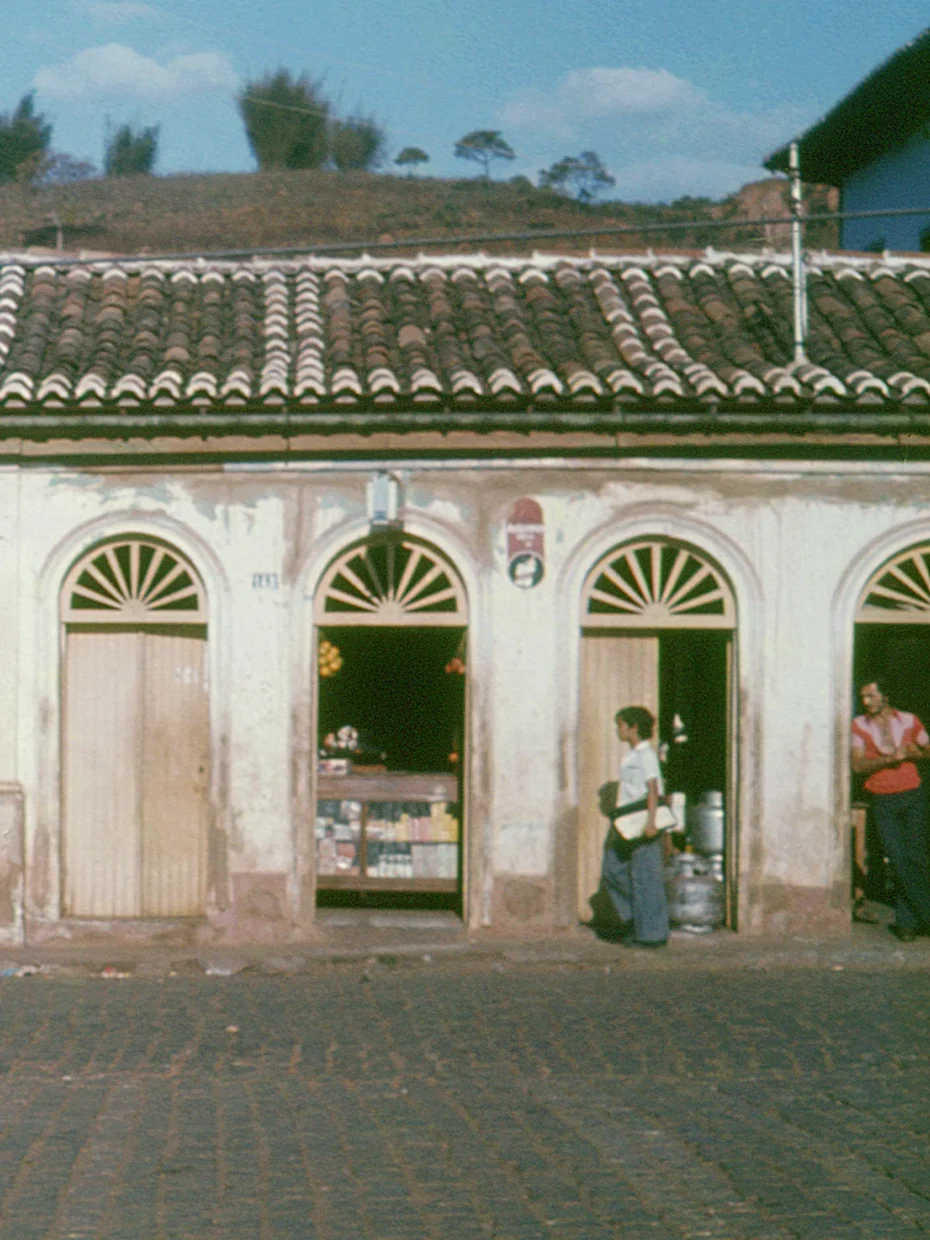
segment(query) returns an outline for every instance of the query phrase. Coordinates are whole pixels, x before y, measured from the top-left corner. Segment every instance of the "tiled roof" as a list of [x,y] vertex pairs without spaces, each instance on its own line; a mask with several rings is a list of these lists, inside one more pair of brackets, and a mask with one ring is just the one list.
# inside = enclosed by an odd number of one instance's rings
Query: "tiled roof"
[[348,261],[151,262],[132,260],[29,265],[23,260],[0,265],[0,432],[13,415],[48,413],[60,418],[153,411],[168,416],[280,412],[313,415],[364,415],[373,426],[397,410],[436,410],[450,427],[465,411],[614,410],[662,412],[759,408],[789,414],[792,409],[892,411],[930,408],[930,261],[812,256],[809,269],[809,363],[793,366],[791,269],[786,255],[711,255],[508,259],[482,256]]

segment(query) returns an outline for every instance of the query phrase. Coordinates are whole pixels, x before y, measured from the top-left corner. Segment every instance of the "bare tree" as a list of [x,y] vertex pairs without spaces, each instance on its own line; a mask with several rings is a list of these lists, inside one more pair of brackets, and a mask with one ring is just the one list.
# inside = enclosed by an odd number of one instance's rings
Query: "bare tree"
[[99,170],[93,163],[62,152],[49,152],[43,161],[38,178],[42,185],[57,185],[70,184],[99,176]]

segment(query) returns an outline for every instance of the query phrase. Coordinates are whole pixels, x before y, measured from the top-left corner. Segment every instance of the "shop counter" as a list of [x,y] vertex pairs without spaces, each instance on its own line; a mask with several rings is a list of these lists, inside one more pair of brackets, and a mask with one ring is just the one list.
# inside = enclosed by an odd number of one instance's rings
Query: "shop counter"
[[345,775],[320,774],[317,780],[316,863],[317,889],[453,892],[458,889],[460,869],[460,824],[457,814],[458,778],[451,774],[383,772],[356,772]]

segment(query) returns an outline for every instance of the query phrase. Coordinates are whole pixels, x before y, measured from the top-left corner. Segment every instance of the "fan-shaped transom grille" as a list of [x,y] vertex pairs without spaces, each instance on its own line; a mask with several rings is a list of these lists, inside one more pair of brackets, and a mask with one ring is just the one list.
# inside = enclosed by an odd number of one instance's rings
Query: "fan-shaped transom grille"
[[70,570],[62,592],[62,619],[69,623],[206,624],[206,610],[203,589],[192,567],[176,552],[164,545],[141,538],[128,538],[93,549]]
[[332,625],[462,626],[467,622],[464,590],[454,570],[432,549],[408,539],[388,537],[369,541],[344,553],[328,568],[318,591],[315,611],[317,622]]
[[736,620],[731,593],[718,570],[697,552],[683,545],[661,539],[646,539],[614,550],[604,557],[589,575],[584,588],[582,620],[584,627],[629,628],[693,627],[698,628],[733,628]]
[[856,618],[858,622],[887,623],[930,623],[930,544],[904,551],[884,565],[871,577],[862,594]]

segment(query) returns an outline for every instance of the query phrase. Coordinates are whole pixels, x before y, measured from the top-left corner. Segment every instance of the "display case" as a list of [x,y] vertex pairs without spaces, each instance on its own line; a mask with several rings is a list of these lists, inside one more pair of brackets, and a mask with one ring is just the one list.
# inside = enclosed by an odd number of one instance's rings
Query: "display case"
[[460,884],[460,824],[457,810],[458,778],[450,774],[369,773],[353,772],[343,775],[319,774],[317,779],[316,848],[317,889],[455,892]]

